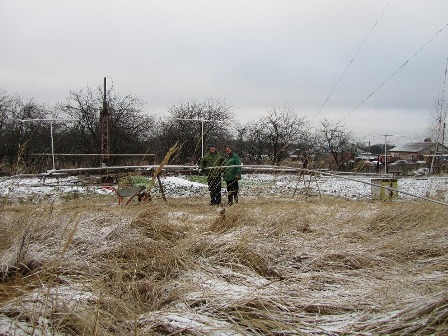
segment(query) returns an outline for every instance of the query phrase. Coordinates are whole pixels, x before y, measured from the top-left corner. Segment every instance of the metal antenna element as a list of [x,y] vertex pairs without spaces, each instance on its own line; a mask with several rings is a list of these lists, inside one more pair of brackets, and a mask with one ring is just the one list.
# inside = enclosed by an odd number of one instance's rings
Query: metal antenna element
[[201,157],[205,156],[204,155],[204,123],[207,122],[224,122],[221,120],[214,120],[198,119],[180,118],[175,118],[176,120],[187,121],[200,121],[201,123]]
[[21,122],[49,122],[50,124],[51,145],[52,159],[52,168],[51,172],[52,172],[56,171],[55,166],[54,144],[53,135],[53,122],[64,121],[73,121],[73,119],[22,119]]

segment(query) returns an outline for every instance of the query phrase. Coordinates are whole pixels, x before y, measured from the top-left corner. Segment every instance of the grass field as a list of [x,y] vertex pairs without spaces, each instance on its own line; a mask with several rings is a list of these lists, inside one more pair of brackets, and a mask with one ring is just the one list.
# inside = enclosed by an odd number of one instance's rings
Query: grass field
[[168,198],[167,204],[159,197],[148,203],[117,206],[115,197],[100,195],[87,195],[58,202],[46,201],[37,203],[3,204],[1,211],[0,335],[359,335],[442,335],[448,333],[448,246],[447,207],[420,201],[387,202],[364,200],[349,200],[337,197],[243,197],[238,205],[224,208],[209,207],[206,197]]

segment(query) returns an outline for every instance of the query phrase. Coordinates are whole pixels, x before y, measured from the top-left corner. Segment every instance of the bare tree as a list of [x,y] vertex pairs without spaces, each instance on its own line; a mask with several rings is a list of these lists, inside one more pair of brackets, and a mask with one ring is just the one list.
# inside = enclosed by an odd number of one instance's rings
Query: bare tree
[[233,117],[233,113],[229,107],[223,101],[215,100],[211,98],[203,102],[199,102],[195,100],[177,105],[172,106],[169,110],[170,116],[161,121],[160,125],[159,134],[160,142],[165,145],[161,149],[164,153],[170,146],[178,141],[182,144],[182,149],[179,155],[175,158],[178,162],[187,163],[195,163],[201,158],[202,140],[202,136],[204,136],[204,144],[214,143],[215,145],[223,144],[230,139],[230,127]]
[[312,131],[310,127],[306,127],[303,131],[303,133],[300,139],[295,145],[295,149],[296,153],[300,154],[300,158],[302,162],[304,168],[311,168],[315,167],[318,161],[321,160],[321,155],[322,153],[321,148],[319,145],[319,135]]
[[340,169],[342,164],[345,160],[345,157],[353,152],[352,137],[351,133],[343,128],[342,124],[336,123],[331,123],[328,119],[324,119],[321,123],[321,128],[320,132],[322,137],[321,138],[322,147],[326,152],[330,154],[333,160],[336,167]]
[[248,130],[248,125],[246,124],[242,124],[238,122],[235,122],[234,127],[234,128],[236,132],[236,138],[233,144],[234,145],[234,149],[242,159],[244,157],[246,156],[246,150],[245,141],[247,136]]
[[292,109],[285,107],[281,109],[272,108],[268,116],[261,119],[262,131],[265,135],[265,139],[267,140],[269,155],[273,164],[278,164],[288,156],[288,150],[294,147],[292,146],[303,138],[305,133],[306,123],[305,118],[296,115]]
[[28,101],[24,101],[21,97],[8,95],[4,90],[0,94],[0,157],[2,164],[7,166],[10,172],[17,172],[18,169],[22,170],[26,169],[30,172],[37,160],[33,154],[37,152],[44,152],[50,148],[50,133],[48,124],[40,123],[26,123],[20,122],[24,119],[43,119],[49,114],[45,106],[39,105],[32,99]]
[[244,138],[245,138],[245,153],[244,157],[248,162],[257,164],[261,164],[266,163],[268,156],[269,152],[268,147],[268,141],[266,133],[265,133],[261,124],[259,121],[254,121],[246,124],[245,129],[246,130]]
[[67,132],[69,142],[66,150],[75,153],[99,153],[100,147],[99,122],[99,112],[102,105],[102,96],[101,89],[95,91],[88,87],[77,92],[70,91],[67,103],[61,107],[61,111],[65,112],[67,115],[75,120],[74,127]]
[[428,138],[432,139],[436,142],[441,142],[439,143],[444,144],[447,139],[446,134],[447,130],[446,129],[446,122],[448,113],[448,109],[447,104],[443,96],[436,99],[434,105],[434,110],[430,111],[429,117]]
[[[124,97],[119,96],[112,87],[107,90],[107,102],[110,113],[109,133],[110,135],[110,149],[111,153],[144,153],[148,151],[147,144],[147,140],[151,135],[155,126],[155,121],[153,117],[144,114],[142,110],[143,102],[130,94]],[[70,91],[67,103],[59,106],[61,111],[76,121],[74,127],[67,128],[66,137],[66,150],[75,153],[100,153],[101,139],[99,120],[100,109],[102,107],[104,95],[100,86],[95,90],[88,87],[77,92]]]

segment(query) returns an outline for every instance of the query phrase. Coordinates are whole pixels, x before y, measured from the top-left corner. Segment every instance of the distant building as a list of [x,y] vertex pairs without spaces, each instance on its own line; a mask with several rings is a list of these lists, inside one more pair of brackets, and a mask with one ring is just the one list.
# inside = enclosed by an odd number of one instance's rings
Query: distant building
[[392,158],[397,159],[406,160],[410,162],[421,161],[425,160],[427,157],[435,154],[440,155],[444,155],[448,154],[448,148],[440,143],[436,144],[435,142],[425,141],[426,142],[405,143],[407,144],[400,145],[388,150],[388,152]]
[[355,147],[356,155],[355,160],[357,161],[361,160],[366,161],[370,161],[376,159],[377,156],[373,155],[371,154],[373,153],[364,150],[358,147]]

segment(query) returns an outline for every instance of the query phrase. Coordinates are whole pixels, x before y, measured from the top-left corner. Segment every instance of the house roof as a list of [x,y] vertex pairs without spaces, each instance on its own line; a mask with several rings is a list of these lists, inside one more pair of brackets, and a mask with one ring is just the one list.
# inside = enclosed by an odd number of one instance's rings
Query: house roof
[[[389,150],[389,152],[402,152],[417,153],[426,149],[427,149],[431,148],[435,146],[435,142],[415,142],[413,143],[408,143],[400,145],[397,146]],[[440,144],[439,145],[441,149],[445,148],[446,150],[446,147]]]

